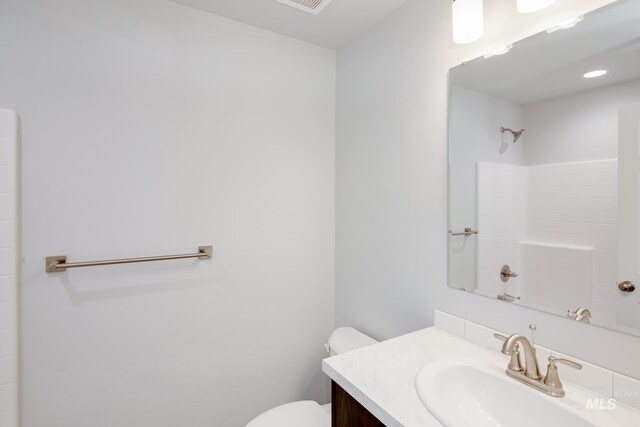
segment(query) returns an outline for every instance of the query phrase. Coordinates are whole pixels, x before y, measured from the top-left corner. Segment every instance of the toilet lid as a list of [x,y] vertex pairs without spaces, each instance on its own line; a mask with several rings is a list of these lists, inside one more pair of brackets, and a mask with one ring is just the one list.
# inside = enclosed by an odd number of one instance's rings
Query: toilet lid
[[331,415],[326,411],[317,403],[313,401],[300,401],[283,405],[272,409],[260,415],[250,422],[246,427],[330,427],[331,423]]
[[335,330],[331,335],[328,340],[329,347],[333,353],[340,354],[377,343],[377,341],[370,337],[351,327],[342,327]]

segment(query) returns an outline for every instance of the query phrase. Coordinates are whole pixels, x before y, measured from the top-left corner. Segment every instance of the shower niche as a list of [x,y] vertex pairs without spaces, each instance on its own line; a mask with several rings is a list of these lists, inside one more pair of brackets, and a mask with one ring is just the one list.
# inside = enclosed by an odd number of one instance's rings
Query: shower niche
[[575,20],[580,22],[569,28],[545,32],[518,42],[505,54],[478,58],[449,70],[449,287],[553,313],[574,321],[595,324],[640,336],[640,290],[634,290],[640,283],[640,154],[640,0],[620,1]]

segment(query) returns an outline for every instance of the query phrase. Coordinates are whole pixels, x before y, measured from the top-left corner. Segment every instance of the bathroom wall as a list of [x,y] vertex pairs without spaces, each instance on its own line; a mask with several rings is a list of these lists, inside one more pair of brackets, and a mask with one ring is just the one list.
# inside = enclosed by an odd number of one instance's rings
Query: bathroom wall
[[[498,130],[503,126],[519,129],[524,127],[524,120],[522,108],[519,104],[454,85],[450,88],[452,119],[449,125],[449,134],[451,139],[457,142],[449,147],[449,156],[456,161],[450,162],[449,179],[450,194],[449,205],[451,214],[449,218],[449,228],[456,233],[468,227],[475,229],[480,228],[476,221],[476,193],[468,190],[476,188],[477,161],[518,165],[524,164],[524,152],[522,144],[513,144],[510,134],[502,135]],[[449,266],[450,282],[460,288],[476,282],[475,269],[466,267],[476,263],[476,244],[483,236],[449,236],[450,250]]]
[[466,188],[468,192],[477,192],[478,254],[476,262],[459,268],[477,270],[476,288],[483,294],[495,297],[497,293],[506,293],[516,296],[520,295],[519,291],[514,285],[521,281],[513,280],[506,284],[502,283],[499,274],[503,265],[509,265],[514,272],[521,272],[522,263],[519,254],[519,243],[526,235],[529,205],[528,190],[529,178],[526,168],[522,166],[482,162],[477,162],[477,184]]
[[[538,307],[564,315],[568,309],[576,309],[581,306],[589,308],[592,312],[594,322],[620,327],[637,328],[637,305],[616,289],[618,249],[618,184],[617,159],[532,166],[517,166],[478,162],[478,222],[481,232],[478,237],[478,291],[494,297],[498,291],[522,297],[522,303],[529,307]],[[502,285],[497,273],[503,264],[509,264],[519,277]]]
[[604,320],[600,305],[594,301],[594,247],[572,244],[560,244],[527,240],[523,240],[518,245],[517,252],[521,261],[518,271],[519,275],[517,280],[510,280],[507,287],[514,286],[513,294],[523,299],[519,302],[528,307],[537,308],[563,316],[568,314],[568,310],[576,310],[580,307],[588,307],[592,314],[592,322],[599,325],[616,323]]
[[523,105],[526,129],[525,142],[525,161],[527,165],[534,165],[609,159],[618,159],[618,111],[619,107],[640,101],[640,80],[634,81],[588,90],[589,81],[586,81],[584,91],[538,102]]
[[[543,246],[539,252],[547,267],[539,270],[535,282],[527,281],[527,288],[538,289],[540,298],[551,300],[548,295],[554,295],[553,301],[541,305],[550,307],[572,301],[573,306],[557,306],[558,312],[563,313],[568,309],[583,306],[592,309],[596,322],[637,328],[637,308],[616,289],[618,250],[618,160],[595,161],[566,163],[528,167],[530,179],[530,219],[528,229],[528,239]],[[586,256],[585,251],[589,253],[592,265],[586,270],[574,261]],[[564,255],[552,252],[556,245],[562,245]]]
[[567,320],[555,316],[448,288],[446,284],[447,246],[447,156],[447,69],[462,61],[548,28],[556,23],[612,2],[608,0],[565,0],[537,14],[521,15],[505,2],[485,2],[487,34],[483,40],[468,46],[455,47],[450,40],[450,2],[425,2],[421,0],[408,0],[406,4],[362,37],[338,52],[337,159],[337,215],[336,314],[338,323],[368,325],[368,330],[375,338],[385,338],[432,324],[432,306],[495,329],[525,333],[530,323],[537,323],[536,342],[640,379],[640,367],[627,355],[640,353],[640,338]]
[[446,147],[444,143],[424,143],[432,132],[446,140],[446,106],[442,104],[437,108],[425,101],[434,96],[446,99],[446,82],[439,88],[432,83],[444,77],[442,61],[445,46],[444,39],[438,37],[438,20],[430,27],[431,18],[424,20],[433,2],[409,1],[368,33],[339,51],[337,68],[336,195],[336,307],[338,324],[354,326],[378,339],[385,339],[422,328],[432,323],[435,287],[428,284],[436,277],[446,278],[446,197]]
[[[167,2],[147,0],[0,1],[0,108],[14,108],[23,120],[23,251],[22,255],[23,427],[244,426],[251,418],[270,407],[297,399],[326,400],[326,382],[320,370],[326,338],[334,326],[334,182],[335,52]],[[48,255],[68,255],[70,261],[192,252],[204,244],[215,244],[215,259],[104,267],[46,275],[43,262]]]
[[19,403],[18,399],[19,389],[19,324],[18,320],[19,304],[19,294],[18,290],[19,272],[18,255],[20,250],[19,229],[19,217],[18,213],[20,200],[19,193],[20,184],[19,175],[19,123],[15,112],[0,108],[0,427],[19,427]]

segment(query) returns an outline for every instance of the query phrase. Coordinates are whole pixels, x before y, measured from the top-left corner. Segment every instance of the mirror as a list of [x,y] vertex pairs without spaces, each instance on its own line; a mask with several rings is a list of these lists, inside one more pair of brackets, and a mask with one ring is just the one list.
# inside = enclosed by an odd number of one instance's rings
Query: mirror
[[640,336],[640,288],[640,241],[640,0],[618,2],[524,40],[512,46],[450,69],[449,128],[449,286],[504,301],[554,313],[574,321],[600,325]]

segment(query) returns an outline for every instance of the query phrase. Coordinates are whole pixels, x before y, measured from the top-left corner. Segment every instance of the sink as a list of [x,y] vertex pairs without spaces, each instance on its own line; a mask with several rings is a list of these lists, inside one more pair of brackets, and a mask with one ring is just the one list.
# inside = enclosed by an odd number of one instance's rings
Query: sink
[[596,394],[591,395],[572,387],[565,398],[554,398],[507,377],[505,373],[506,361],[503,366],[490,360],[462,359],[441,359],[428,364],[419,371],[415,379],[415,386],[420,399],[429,412],[442,424],[447,427],[538,427],[542,426],[559,427],[611,427],[619,424],[605,411],[586,410],[588,397],[599,398],[603,397]]

